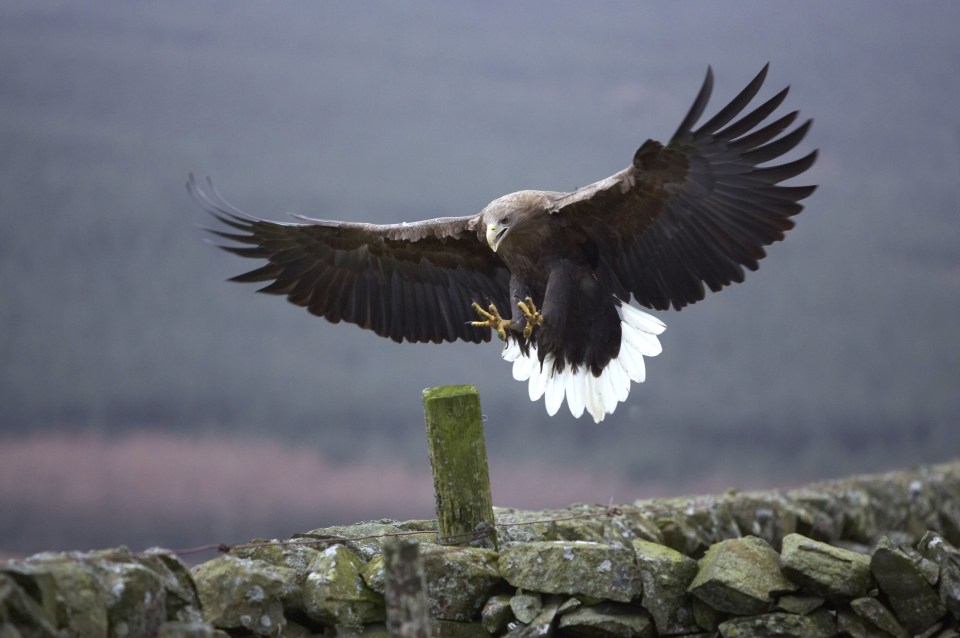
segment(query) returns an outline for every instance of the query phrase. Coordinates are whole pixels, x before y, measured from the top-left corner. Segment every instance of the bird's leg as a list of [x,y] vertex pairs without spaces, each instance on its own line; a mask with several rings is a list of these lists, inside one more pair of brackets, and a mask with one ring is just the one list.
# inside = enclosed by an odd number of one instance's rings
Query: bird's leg
[[529,339],[532,335],[535,327],[543,324],[544,320],[542,315],[536,306],[531,297],[527,296],[523,301],[519,301],[517,305],[525,317],[526,323],[523,332],[524,339]]
[[501,340],[506,341],[507,337],[506,329],[510,327],[512,321],[503,319],[495,305],[491,303],[488,308],[488,310],[484,310],[478,303],[473,302],[472,307],[475,312],[484,320],[470,322],[470,325],[481,327],[489,327],[494,329]]

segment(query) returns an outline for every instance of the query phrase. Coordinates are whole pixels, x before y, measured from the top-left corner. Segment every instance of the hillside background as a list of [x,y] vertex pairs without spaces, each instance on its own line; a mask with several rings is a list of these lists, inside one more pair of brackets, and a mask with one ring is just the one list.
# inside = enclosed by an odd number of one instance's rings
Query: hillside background
[[[69,2],[4,1],[0,12],[0,554],[120,544],[181,546],[275,535],[362,518],[431,516],[432,496],[426,465],[420,397],[424,387],[469,382],[481,391],[497,506],[539,507],[741,487],[766,487],[955,458],[960,452],[960,189],[960,3],[837,3],[423,2],[407,7],[395,3]],[[188,172],[212,176],[226,199],[252,214],[282,221],[287,213],[381,223],[474,213],[500,194],[525,188],[568,190],[621,170],[646,138],[668,139],[690,104],[710,63],[717,77],[710,114],[741,89],[768,60],[773,64],[762,97],[792,85],[786,108],[816,119],[804,149],[821,148],[820,160],[800,182],[820,184],[795,228],[746,281],[679,312],[656,313],[667,323],[663,354],[648,363],[648,380],[601,426],[562,412],[552,420],[513,378],[496,345],[399,345],[348,325],[331,325],[281,300],[223,280],[255,265],[212,248],[197,227],[210,223],[183,189]]]

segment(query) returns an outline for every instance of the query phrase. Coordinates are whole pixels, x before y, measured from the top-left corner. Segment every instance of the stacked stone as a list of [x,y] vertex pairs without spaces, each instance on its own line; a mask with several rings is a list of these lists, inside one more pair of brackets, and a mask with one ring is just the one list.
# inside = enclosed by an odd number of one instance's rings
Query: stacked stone
[[399,536],[419,542],[434,636],[630,636],[765,637],[953,637],[960,624],[960,463],[900,473],[814,485],[801,490],[648,501],[614,509],[586,505],[546,512],[497,511],[499,551],[435,544],[435,521],[381,521],[312,531],[289,543],[249,545],[195,567],[191,575],[178,560],[159,554],[136,555],[123,551],[41,556],[0,565],[0,636],[136,636],[386,636],[382,548]]
[[37,637],[47,638],[76,637],[105,638],[109,637],[160,636],[164,638],[226,636],[204,620],[200,602],[190,570],[178,560],[162,552],[132,553],[123,548],[85,553],[44,553],[23,561],[11,561],[0,564],[0,635],[4,638]]

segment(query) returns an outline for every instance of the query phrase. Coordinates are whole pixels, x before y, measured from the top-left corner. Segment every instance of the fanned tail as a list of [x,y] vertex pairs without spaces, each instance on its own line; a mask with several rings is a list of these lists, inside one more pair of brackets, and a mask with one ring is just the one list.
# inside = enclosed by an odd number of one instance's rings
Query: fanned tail
[[632,382],[642,383],[645,379],[644,356],[651,357],[658,355],[662,350],[658,337],[667,327],[658,319],[616,298],[618,314],[621,320],[622,339],[619,354],[606,365],[598,377],[583,365],[574,371],[570,365],[564,365],[560,373],[555,370],[553,355],[547,354],[541,366],[535,344],[531,344],[527,355],[523,354],[516,340],[509,340],[501,353],[504,359],[513,363],[513,375],[516,380],[528,382],[529,396],[533,402],[544,396],[546,410],[551,417],[557,413],[565,397],[572,415],[578,419],[587,410],[597,424],[616,409],[618,403],[627,400]]

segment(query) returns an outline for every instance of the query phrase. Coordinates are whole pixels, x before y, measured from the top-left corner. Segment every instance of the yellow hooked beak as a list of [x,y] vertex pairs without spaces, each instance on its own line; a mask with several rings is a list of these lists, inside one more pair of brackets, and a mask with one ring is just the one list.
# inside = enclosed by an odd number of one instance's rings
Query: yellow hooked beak
[[496,252],[506,235],[509,229],[509,226],[502,224],[498,226],[496,223],[490,223],[487,225],[486,236],[486,240],[491,249]]

